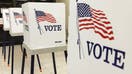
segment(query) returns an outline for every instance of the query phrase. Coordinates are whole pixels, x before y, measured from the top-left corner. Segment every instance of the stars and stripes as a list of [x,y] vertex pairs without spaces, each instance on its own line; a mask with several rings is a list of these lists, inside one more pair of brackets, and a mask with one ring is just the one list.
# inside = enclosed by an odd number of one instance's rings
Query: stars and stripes
[[18,25],[19,24],[23,24],[23,20],[21,19],[23,19],[22,14],[21,14],[17,12],[13,12],[16,24]]
[[43,12],[44,11],[35,11],[37,20],[39,22],[46,21],[52,23],[56,23],[56,21],[55,16],[54,18],[51,14]]
[[6,17],[7,22],[9,19],[9,13],[5,13]]
[[85,30],[93,29],[95,33],[99,34],[102,38],[112,40],[114,40],[114,38],[111,24],[109,20],[107,19],[106,15],[103,11],[94,9],[89,6],[88,4],[84,3],[77,3],[78,15],[79,30],[81,30],[79,31],[83,30],[87,29]]
[[9,13],[5,13],[6,17],[9,17]]
[[18,18],[22,18],[22,15],[20,13],[16,12],[14,12],[14,15],[16,19]]

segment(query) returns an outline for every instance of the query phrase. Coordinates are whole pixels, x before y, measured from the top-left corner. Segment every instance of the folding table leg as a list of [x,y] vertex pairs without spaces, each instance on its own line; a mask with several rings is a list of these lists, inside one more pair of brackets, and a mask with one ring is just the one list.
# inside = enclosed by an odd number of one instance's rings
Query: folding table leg
[[31,69],[30,74],[34,74],[34,55],[31,55]]
[[56,53],[52,52],[52,57],[53,61],[54,73],[55,74],[57,74],[56,63],[55,58],[55,54]]
[[10,64],[10,52],[11,48],[10,50],[10,44],[9,46],[8,57],[8,68]]
[[38,53],[37,56],[36,54],[39,66],[40,72],[42,72],[41,64],[40,61]]
[[24,70],[25,62],[25,54],[26,50],[24,49],[23,48],[23,52],[22,63],[21,74],[24,74]]

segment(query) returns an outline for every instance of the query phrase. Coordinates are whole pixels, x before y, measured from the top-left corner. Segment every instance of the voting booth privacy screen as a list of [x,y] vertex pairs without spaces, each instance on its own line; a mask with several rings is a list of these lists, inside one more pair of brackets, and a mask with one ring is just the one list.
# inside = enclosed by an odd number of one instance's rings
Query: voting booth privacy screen
[[10,36],[22,36],[23,34],[23,21],[22,12],[22,8],[9,8],[9,12],[10,22],[10,32],[8,32],[12,35]]
[[33,50],[36,49],[41,48],[39,49],[46,48],[50,48],[64,46],[66,45],[65,27],[65,5],[62,3],[38,3],[28,2],[30,3],[26,3],[22,5],[24,24],[24,43],[28,46],[32,48]]
[[[132,6],[132,1],[130,0],[123,1],[119,0],[102,0],[104,1],[96,0],[78,0],[78,2],[70,0],[70,9],[74,12],[70,12],[70,20],[75,19],[69,23],[70,28],[69,26],[69,42],[68,46],[69,58],[68,56],[69,64],[69,68],[70,74],[130,74],[132,71],[131,72],[132,66],[132,61],[131,57],[132,51],[132,45],[131,47],[132,41],[132,33],[131,35],[132,29],[132,25],[131,19],[132,21],[132,14],[131,16],[132,10],[132,9],[129,8]],[[76,27],[75,30],[71,28]],[[70,33],[73,32],[75,33]]]
[[3,30],[8,31],[9,31],[10,27],[10,21],[9,14],[9,10],[5,8],[2,8],[1,10],[3,21]]

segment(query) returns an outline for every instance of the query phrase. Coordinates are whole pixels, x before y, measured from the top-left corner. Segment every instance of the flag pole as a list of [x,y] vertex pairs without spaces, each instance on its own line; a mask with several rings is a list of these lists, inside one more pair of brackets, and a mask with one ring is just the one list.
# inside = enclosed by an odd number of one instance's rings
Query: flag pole
[[40,35],[42,35],[41,28],[39,23],[37,19],[36,13],[36,9],[34,9],[35,13],[36,20],[38,25],[38,30],[39,28]]
[[[77,43],[79,47],[79,57],[81,60],[81,53],[80,40],[80,35],[79,31],[78,18],[78,14],[77,15],[77,26],[78,38]],[[76,0],[76,4],[77,6],[77,1],[79,0]],[[78,10],[77,8],[77,14],[78,12]]]
[[[78,19],[78,18],[77,19],[77,24],[78,36],[77,44],[79,45],[79,58],[82,59],[81,55],[82,56],[83,55],[83,58],[84,56],[84,52],[82,51],[81,50],[81,42],[80,37],[79,26],[78,22],[79,24]],[[77,9],[77,17],[78,17],[78,8]],[[76,0],[76,5],[78,1],[79,0]],[[83,54],[82,53],[80,52],[83,52]]]

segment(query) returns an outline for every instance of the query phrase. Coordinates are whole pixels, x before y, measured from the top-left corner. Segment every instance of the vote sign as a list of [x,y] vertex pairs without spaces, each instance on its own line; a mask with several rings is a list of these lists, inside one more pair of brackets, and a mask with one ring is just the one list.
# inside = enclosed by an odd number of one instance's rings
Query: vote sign
[[[76,26],[77,26],[79,32],[78,35],[78,43],[77,43],[79,50],[73,48],[75,48],[75,46],[74,45],[72,49],[71,47],[70,53],[73,53],[70,59],[71,65],[70,63],[71,74],[116,74],[130,74],[132,66],[131,65],[131,58],[132,46],[129,44],[132,44],[132,34],[129,33],[132,31],[131,26],[132,22],[130,21],[132,18],[131,16],[132,10],[128,8],[132,5],[130,0],[124,1],[116,0],[106,0],[102,1],[96,0],[78,0],[77,5],[76,3],[77,9],[77,13],[78,17],[76,22],[77,22]],[[76,53],[78,53],[78,60],[75,59],[76,55],[77,57]],[[72,50],[74,50],[75,51],[71,51]]]
[[64,46],[66,45],[65,30],[65,5],[62,3],[34,3],[28,2],[30,3],[26,3],[22,5],[23,12],[24,24],[24,43],[35,49],[36,48],[46,48]]

